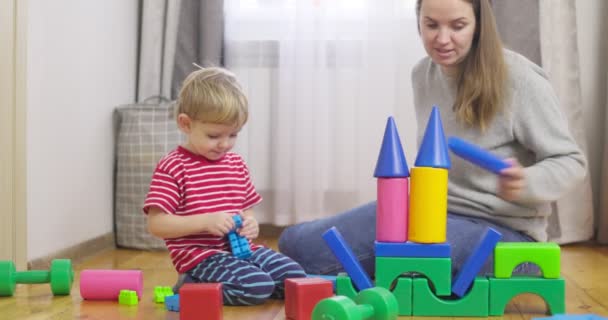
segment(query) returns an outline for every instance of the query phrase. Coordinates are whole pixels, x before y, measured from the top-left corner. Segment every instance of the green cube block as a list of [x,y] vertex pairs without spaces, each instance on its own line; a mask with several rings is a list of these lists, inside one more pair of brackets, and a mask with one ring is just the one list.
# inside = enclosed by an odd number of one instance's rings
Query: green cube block
[[413,316],[457,316],[480,317],[487,317],[489,313],[489,283],[487,278],[481,277],[477,277],[474,281],[472,288],[466,295],[459,299],[454,300],[440,299],[431,292],[429,285],[428,280],[424,278],[417,278],[413,280]]
[[119,304],[122,305],[137,305],[138,303],[138,299],[137,292],[132,290],[121,290],[119,294]]
[[354,299],[358,294],[358,293],[354,287],[351,278],[345,273],[339,273],[337,277],[336,278],[336,295],[340,295],[345,296],[351,299]]
[[417,273],[425,275],[431,281],[435,288],[435,294],[439,296],[451,296],[451,258],[428,258],[388,257],[376,257],[376,286],[383,287],[390,290],[393,282],[403,273]]
[[549,279],[538,277],[522,277],[514,277],[507,279],[489,278],[490,285],[489,314],[491,316],[503,315],[506,305],[510,302],[513,297],[523,293],[530,293],[535,294],[543,298],[548,308],[549,314],[560,314],[565,313],[565,282],[563,278],[553,279]]
[[525,242],[499,242],[495,248],[494,255],[494,277],[499,278],[510,278],[515,267],[524,262],[531,262],[539,266],[542,272],[544,278],[555,279],[559,278],[560,274],[560,247],[555,243]]

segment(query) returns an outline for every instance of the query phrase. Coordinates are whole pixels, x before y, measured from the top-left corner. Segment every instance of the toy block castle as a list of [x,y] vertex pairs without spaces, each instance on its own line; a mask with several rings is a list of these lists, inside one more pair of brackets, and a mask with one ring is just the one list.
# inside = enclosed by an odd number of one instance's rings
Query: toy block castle
[[[388,118],[383,140],[374,175],[377,179],[377,220],[375,250],[376,258],[375,287],[335,226],[322,236],[349,275],[341,274],[336,278],[336,293],[341,296],[321,300],[314,309],[312,319],[359,319],[363,314],[369,319],[394,319],[399,315],[430,316],[488,316],[503,315],[505,307],[514,296],[523,293],[534,293],[544,299],[551,314],[565,313],[565,281],[559,275],[560,249],[556,243],[517,243],[499,242],[502,234],[488,227],[459,271],[453,278],[450,244],[446,242],[448,171],[451,165],[447,146],[457,155],[497,174],[509,165],[494,155],[463,140],[453,137],[446,141],[438,108],[433,107],[413,170],[409,171],[393,117]],[[541,276],[512,276],[513,269],[523,262],[533,262],[543,271]],[[490,276],[477,275],[487,259],[494,252],[494,274]],[[387,311],[392,302],[383,292],[366,293],[379,288],[391,292],[398,305],[397,314]],[[368,298],[361,302],[360,296],[365,293]]]

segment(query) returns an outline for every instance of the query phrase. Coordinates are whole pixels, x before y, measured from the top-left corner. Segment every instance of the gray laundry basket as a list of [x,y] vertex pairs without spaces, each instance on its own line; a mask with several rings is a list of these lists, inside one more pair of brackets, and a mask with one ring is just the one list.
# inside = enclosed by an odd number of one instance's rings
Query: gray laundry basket
[[174,103],[165,99],[154,98],[159,103],[152,103],[150,98],[142,103],[117,107],[115,111],[116,137],[115,188],[114,206],[115,216],[116,244],[120,247],[143,249],[165,249],[164,241],[153,236],[147,232],[145,215],[142,211],[143,202],[148,191],[152,175],[158,161],[170,151],[177,147],[186,137],[178,130],[174,117]]

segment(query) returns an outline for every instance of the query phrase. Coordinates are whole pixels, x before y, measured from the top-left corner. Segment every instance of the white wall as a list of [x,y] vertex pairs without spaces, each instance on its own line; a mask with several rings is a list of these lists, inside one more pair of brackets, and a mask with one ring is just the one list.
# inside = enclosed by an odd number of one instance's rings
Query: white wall
[[608,29],[608,23],[605,18],[608,11],[608,0],[580,0],[576,1],[578,32],[578,41],[580,56],[582,100],[584,120],[586,129],[589,165],[592,173],[591,178],[593,189],[594,207],[597,213],[599,206],[599,183],[601,167],[601,159],[602,151],[606,147],[602,142],[606,108],[608,104],[606,90],[608,86],[607,82],[608,68],[608,37],[605,33]]
[[39,258],[112,231],[113,227],[112,181],[113,152],[112,111],[115,106],[134,101],[135,87],[137,38],[137,1],[114,0],[92,1],[68,0],[30,0],[28,13],[27,84],[27,152],[28,260]]

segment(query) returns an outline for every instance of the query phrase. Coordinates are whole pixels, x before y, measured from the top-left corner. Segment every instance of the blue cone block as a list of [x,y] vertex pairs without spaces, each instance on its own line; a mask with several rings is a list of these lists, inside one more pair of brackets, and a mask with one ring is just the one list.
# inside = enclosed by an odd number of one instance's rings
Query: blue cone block
[[394,119],[393,117],[388,117],[382,144],[374,174],[374,177],[390,178],[403,177],[409,177],[409,170]]
[[439,111],[437,106],[433,106],[431,114],[429,118],[425,132],[418,154],[415,164],[418,167],[428,167],[449,169],[451,165],[447,146]]
[[451,151],[458,156],[477,165],[478,166],[494,173],[499,174],[504,169],[510,167],[509,163],[508,163],[499,157],[491,153],[486,150],[466,141],[456,137],[450,137],[448,140],[448,145]]

